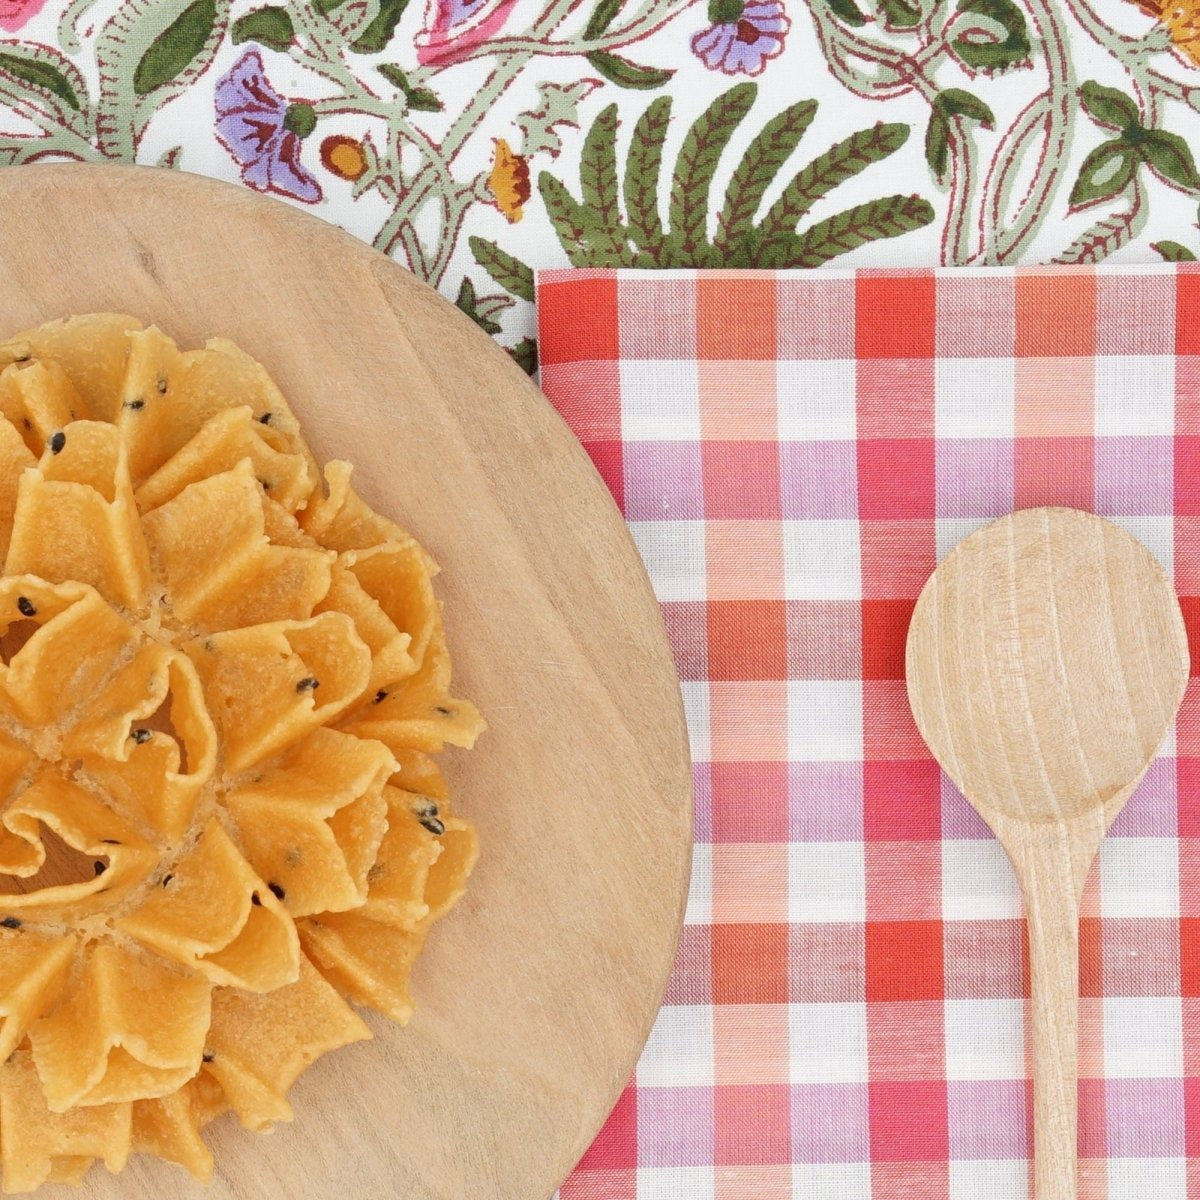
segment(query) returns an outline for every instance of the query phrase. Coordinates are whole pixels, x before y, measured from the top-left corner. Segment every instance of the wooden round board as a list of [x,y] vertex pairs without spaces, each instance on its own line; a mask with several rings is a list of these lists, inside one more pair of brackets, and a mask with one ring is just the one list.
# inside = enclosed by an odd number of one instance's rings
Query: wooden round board
[[278,202],[197,176],[137,167],[38,165],[0,171],[0,336],[67,314],[116,309],[158,324],[186,349],[216,335],[229,337],[266,365],[297,412],[318,458],[348,458],[366,500],[413,531],[436,556],[458,689],[478,703],[491,725],[475,751],[444,758],[459,808],[478,824],[483,853],[466,898],[435,931],[414,975],[417,1014],[406,1029],[369,1014],[375,1039],[327,1055],[290,1092],[296,1119],[265,1137],[244,1131],[227,1115],[209,1129],[218,1175],[207,1189],[173,1166],[139,1157],[117,1178],[94,1166],[80,1191],[48,1186],[46,1196],[427,1200],[539,1200],[552,1192],[585,1149],[628,1079],[664,991],[682,916],[691,851],[691,785],[680,693],[652,591],[623,521],[578,443],[522,371],[461,313],[397,265],[340,231]]

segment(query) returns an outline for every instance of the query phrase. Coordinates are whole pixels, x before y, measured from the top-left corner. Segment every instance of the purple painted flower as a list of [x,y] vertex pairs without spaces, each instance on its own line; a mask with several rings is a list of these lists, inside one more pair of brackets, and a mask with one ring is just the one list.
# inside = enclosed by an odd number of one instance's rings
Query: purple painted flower
[[217,137],[241,167],[241,180],[256,190],[273,192],[309,203],[318,203],[322,198],[321,186],[300,162],[301,141],[315,129],[316,117],[311,105],[301,102],[290,102],[276,92],[266,78],[261,57],[257,49],[249,49],[217,83],[215,95]]
[[708,11],[710,26],[693,37],[690,47],[707,67],[731,75],[739,74],[758,75],[764,70],[767,61],[779,55],[784,47],[784,40],[791,23],[780,0],[710,0]]

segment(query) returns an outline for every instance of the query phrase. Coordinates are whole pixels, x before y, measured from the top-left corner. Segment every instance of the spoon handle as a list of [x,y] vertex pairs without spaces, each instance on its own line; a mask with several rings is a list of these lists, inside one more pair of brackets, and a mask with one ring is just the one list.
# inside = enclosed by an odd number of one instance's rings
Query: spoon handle
[[1048,826],[1026,841],[1014,860],[1022,885],[1027,912],[1030,952],[1034,1086],[1034,1172],[1036,1200],[1077,1200],[1077,1117],[1080,871],[1078,846],[1063,827]]

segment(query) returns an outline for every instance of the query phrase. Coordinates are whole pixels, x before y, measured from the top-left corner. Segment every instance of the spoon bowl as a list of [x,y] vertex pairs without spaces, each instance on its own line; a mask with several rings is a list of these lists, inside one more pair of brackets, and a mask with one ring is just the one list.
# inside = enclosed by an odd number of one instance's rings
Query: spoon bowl
[[934,571],[917,601],[908,635],[906,665],[909,697],[918,728],[937,760],[1000,839],[1017,873],[1027,910],[1033,997],[1035,1189],[1038,1200],[1075,1200],[1079,902],[1083,885],[1105,831],[1138,784],[1166,737],[1184,695],[1190,663],[1182,614],[1167,574],[1146,548],[1119,526],[1076,509],[1026,509],[993,522],[961,541]]

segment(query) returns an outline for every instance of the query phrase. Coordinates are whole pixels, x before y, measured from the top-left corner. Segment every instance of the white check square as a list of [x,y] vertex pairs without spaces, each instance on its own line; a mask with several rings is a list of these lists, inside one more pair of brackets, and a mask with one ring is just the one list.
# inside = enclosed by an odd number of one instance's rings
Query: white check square
[[776,365],[778,427],[780,441],[852,440],[857,436],[856,363],[851,359],[782,359]]
[[1020,893],[1012,867],[999,842],[994,839],[952,839],[942,842],[943,916],[945,920],[986,920],[1019,918],[1023,911]]
[[938,518],[936,522],[936,554],[939,561],[960,542],[976,530],[989,522],[992,518],[985,516],[976,517]]
[[692,867],[684,920],[686,924],[710,924],[712,915],[712,844],[697,842],[693,848]]
[[711,761],[711,732],[709,686],[707,681],[682,681],[680,685],[693,763],[703,763]]
[[868,1081],[867,1032],[866,1004],[852,1003],[801,1003],[789,1005],[790,1075],[792,1084],[862,1083]]
[[1021,1079],[1025,1072],[1025,1002],[1018,999],[992,999],[964,1000],[954,999],[945,1001],[946,1079],[952,1080],[980,1081]]
[[1095,359],[1095,429],[1097,436],[1169,436],[1175,433],[1175,358],[1169,355],[1098,355]]
[[871,1168],[869,1163],[850,1163],[792,1164],[792,1196],[806,1200],[871,1200]]
[[1180,1200],[1188,1194],[1187,1163],[1183,1157],[1169,1158],[1109,1158],[1107,1174],[1107,1200]]
[[1108,996],[1103,999],[1103,1032],[1105,1073],[1112,1078],[1161,1079],[1182,1077],[1184,1072],[1182,1033],[1182,1000],[1177,996]]
[[659,1011],[637,1067],[636,1080],[639,1087],[710,1087],[714,1084],[713,1009],[708,1005],[665,1005]]
[[856,600],[862,597],[860,527],[858,520],[832,519],[782,521],[785,598],[795,600]]
[[701,436],[698,372],[697,359],[679,360],[622,359],[620,367],[622,437],[627,441],[698,441]]
[[794,762],[842,761],[853,762],[860,760],[863,752],[862,713],[862,683],[857,680],[790,680],[787,685],[788,709],[788,759]]
[[1147,918],[1161,917],[1172,918],[1179,916],[1179,845],[1176,839],[1147,837],[1114,837],[1101,842],[1101,879],[1100,900],[1102,916],[1110,917]]
[[[952,1160],[949,1165],[949,1200],[994,1200],[1029,1196],[1029,1165],[1026,1159],[993,1159],[989,1160]],[[1110,1192],[1108,1200],[1114,1200]]]
[[629,521],[628,527],[646,566],[657,597],[660,601],[704,601],[706,597],[706,539],[705,522],[698,520],[680,521]]
[[864,844],[860,841],[848,842],[799,842],[788,845],[789,899],[788,897],[789,922],[814,923],[860,922],[865,920],[865,875]]
[[935,363],[935,430],[937,439],[958,438],[1012,438],[1015,434],[1015,375],[1013,359],[1005,357],[991,358],[985,357],[965,358],[939,357]]
[[711,1166],[692,1166],[688,1167],[659,1167],[655,1168],[639,1167],[637,1171],[637,1200],[714,1200],[715,1172]]

